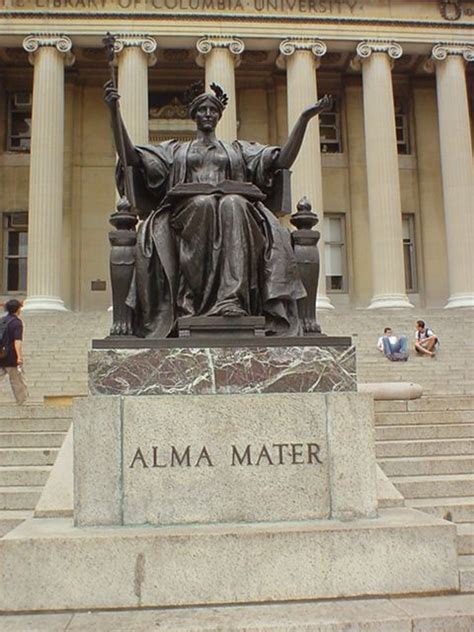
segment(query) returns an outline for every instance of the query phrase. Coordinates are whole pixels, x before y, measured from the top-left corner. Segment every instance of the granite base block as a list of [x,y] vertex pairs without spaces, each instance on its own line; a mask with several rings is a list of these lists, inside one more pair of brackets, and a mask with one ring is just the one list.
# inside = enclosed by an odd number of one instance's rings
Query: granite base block
[[0,540],[0,611],[22,611],[117,608],[133,608],[322,599],[440,592],[458,590],[458,579],[455,525],[414,510],[401,508],[383,511],[378,519],[365,519],[349,523],[334,521],[314,521],[283,523],[200,525],[153,528],[132,527],[114,528],[75,528],[69,519],[30,519]]
[[377,503],[372,399],[368,396],[352,393],[271,394],[141,397],[95,396],[80,399],[74,405],[74,512],[76,526],[151,524],[155,525],[302,520],[337,518],[348,520],[376,515]]
[[123,349],[95,349],[89,352],[89,392],[93,395],[135,395],[249,393],[299,393],[357,391],[355,347],[351,345],[321,346],[291,346],[189,347]]

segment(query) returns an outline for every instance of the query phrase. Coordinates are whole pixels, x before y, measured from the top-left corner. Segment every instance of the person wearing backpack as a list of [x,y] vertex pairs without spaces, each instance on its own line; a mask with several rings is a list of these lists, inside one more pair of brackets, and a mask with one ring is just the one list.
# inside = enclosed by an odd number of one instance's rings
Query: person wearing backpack
[[423,320],[416,321],[415,344],[415,351],[422,356],[435,357],[436,351],[439,344],[439,339],[429,327],[428,328]]
[[19,317],[22,307],[22,303],[15,299],[11,299],[5,305],[5,309],[7,314],[0,322],[0,379],[8,375],[13,393],[17,404],[21,405],[26,401],[28,394],[27,388],[23,372],[23,358],[22,351],[23,329],[23,323]]

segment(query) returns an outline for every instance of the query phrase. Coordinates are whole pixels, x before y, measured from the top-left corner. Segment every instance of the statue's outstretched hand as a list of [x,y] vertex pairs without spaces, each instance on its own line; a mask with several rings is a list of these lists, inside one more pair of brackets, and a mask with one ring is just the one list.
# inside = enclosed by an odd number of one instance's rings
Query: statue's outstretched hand
[[302,114],[302,117],[309,121],[315,116],[325,112],[331,110],[334,100],[332,95],[326,94],[313,105],[305,109]]
[[110,80],[104,84],[104,100],[108,107],[113,110],[115,109],[117,104],[120,97],[117,90],[114,86],[112,81]]

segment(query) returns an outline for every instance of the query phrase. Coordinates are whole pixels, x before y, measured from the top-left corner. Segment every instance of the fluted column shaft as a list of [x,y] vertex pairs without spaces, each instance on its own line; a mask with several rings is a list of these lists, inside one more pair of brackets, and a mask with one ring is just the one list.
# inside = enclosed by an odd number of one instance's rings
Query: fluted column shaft
[[222,87],[228,98],[228,102],[216,130],[217,137],[228,142],[233,142],[237,137],[237,111],[235,81],[235,68],[240,60],[240,55],[244,49],[244,45],[242,41],[236,38],[203,38],[197,42],[197,49],[200,54],[197,62],[205,67],[205,78],[206,90],[210,91],[210,84],[215,83]]
[[401,56],[403,50],[397,43],[366,42],[359,44],[357,51],[362,62],[367,169],[372,269],[372,299],[368,309],[413,307],[408,300],[405,288],[400,184],[395,123],[394,101],[391,72],[392,60]]
[[465,72],[465,61],[474,61],[474,45],[448,46],[438,45],[433,48],[433,57],[436,62],[436,75],[444,206],[447,241],[449,286],[450,294],[446,308],[464,307],[474,307],[474,177],[470,123]]
[[[318,101],[317,80],[316,71],[319,65],[319,58],[326,53],[326,46],[323,42],[307,40],[285,40],[280,46],[281,57],[279,59],[279,65],[286,64],[287,75],[288,129],[290,133],[298,118],[304,109]],[[323,226],[324,207],[323,203],[322,172],[320,149],[319,116],[309,122],[299,154],[292,168],[291,187],[292,205],[296,210],[296,204],[304,195],[309,199],[320,220],[320,226]],[[320,257],[320,278],[317,301],[318,309],[333,309],[326,292],[324,245],[324,230],[322,236],[319,243]]]
[[156,60],[154,53],[158,45],[153,38],[137,35],[135,36],[117,36],[115,45],[118,61],[118,89],[121,96],[120,105],[122,116],[132,141],[136,144],[146,144],[149,140],[148,118],[149,114],[148,99],[148,66],[154,64]]
[[41,310],[66,311],[61,296],[61,250],[63,223],[64,127],[64,64],[72,45],[70,39],[63,36],[31,36],[25,39],[23,46],[31,55],[30,60],[34,65],[34,76],[31,139],[29,192],[29,242],[26,310],[34,311]]

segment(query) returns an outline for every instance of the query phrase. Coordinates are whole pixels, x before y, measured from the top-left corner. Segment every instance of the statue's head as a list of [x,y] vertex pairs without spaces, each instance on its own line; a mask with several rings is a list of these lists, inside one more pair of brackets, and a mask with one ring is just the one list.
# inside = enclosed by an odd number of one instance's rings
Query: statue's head
[[228,101],[228,96],[219,85],[212,83],[210,86],[212,92],[205,92],[203,82],[197,82],[185,93],[185,101],[188,106],[188,113],[191,119],[196,120],[199,118],[199,112],[204,109],[211,109],[218,113],[218,120],[220,119]]

